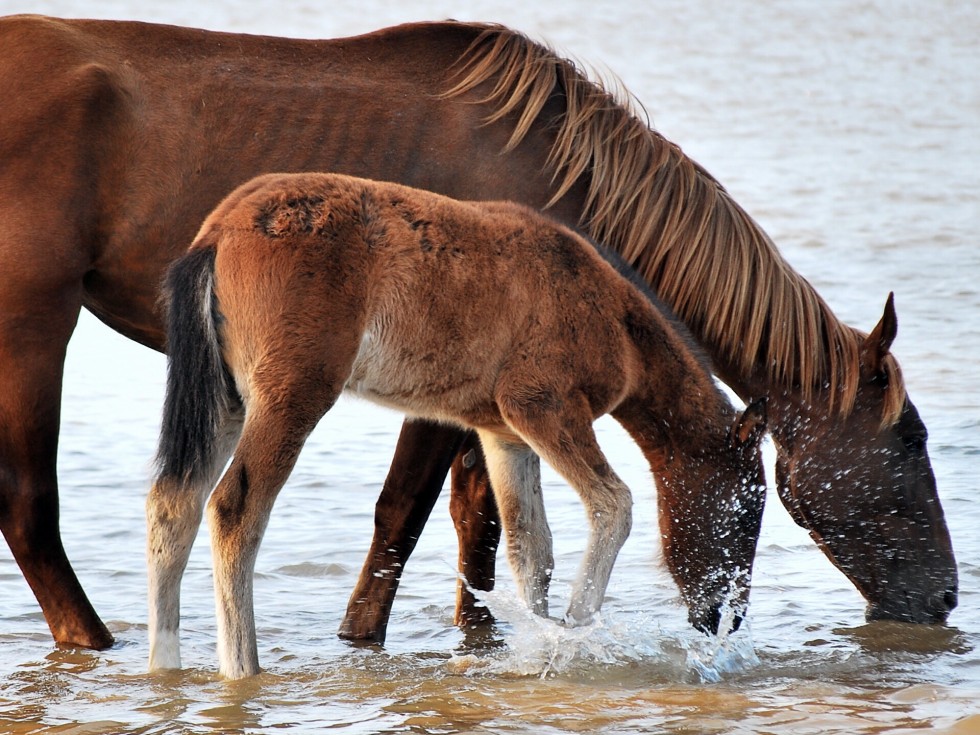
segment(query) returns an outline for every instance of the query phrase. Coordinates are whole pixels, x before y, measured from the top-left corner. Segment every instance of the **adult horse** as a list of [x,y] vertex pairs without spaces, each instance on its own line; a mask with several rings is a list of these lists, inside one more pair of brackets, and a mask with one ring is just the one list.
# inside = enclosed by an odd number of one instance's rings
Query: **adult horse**
[[714,634],[728,605],[739,621],[745,610],[766,491],[759,441],[764,431],[764,401],[753,402],[741,415],[732,408],[687,329],[648,292],[644,294],[581,236],[525,206],[509,202],[464,202],[397,184],[327,173],[261,175],[237,188],[209,216],[187,254],[173,262],[166,279],[168,378],[156,477],[147,500],[151,668],[179,668],[179,587],[205,505],[212,539],[220,672],[235,679],[259,672],[252,592],[255,558],[275,501],[311,431],[344,391],[409,414],[476,430],[485,454],[518,591],[532,612],[547,617],[553,550],[540,484],[539,456],[565,477],[582,499],[590,531],[564,621],[569,626],[588,625],[600,608],[616,557],[632,526],[632,494],[608,463],[591,428],[596,417],[609,413],[627,429],[647,459],[657,484],[666,562],[698,627]]
[[[722,377],[743,397],[769,394],[771,432],[777,448],[777,485],[782,502],[868,600],[868,616],[923,622],[944,620],[956,602],[956,565],[926,449],[926,434],[889,349],[897,325],[891,301],[870,336],[840,323],[816,293],[780,256],[764,233],[713,178],[616,100],[550,51],[509,30],[459,23],[409,24],[350,39],[309,41],[215,33],[150,24],[16,16],[0,19],[0,86],[6,93],[0,112],[0,416],[0,527],[58,642],[101,649],[113,641],[75,577],[60,541],[56,465],[63,363],[68,340],[83,305],[114,330],[157,350],[166,348],[157,292],[162,274],[220,199],[243,181],[266,171],[328,170],[397,181],[466,199],[512,199],[543,209],[567,224],[583,223],[594,237],[623,254],[683,319],[710,353]],[[465,437],[458,430],[423,422],[406,423],[376,511],[376,536],[341,630],[348,637],[381,640],[399,574]],[[489,586],[495,541],[492,533],[481,459],[469,450],[458,459],[452,510],[463,535],[464,573],[477,586]]]

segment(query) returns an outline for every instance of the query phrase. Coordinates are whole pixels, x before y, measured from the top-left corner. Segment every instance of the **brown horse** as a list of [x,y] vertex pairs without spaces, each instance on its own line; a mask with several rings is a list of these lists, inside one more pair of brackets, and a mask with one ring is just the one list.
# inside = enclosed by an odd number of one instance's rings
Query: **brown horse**
[[658,484],[667,563],[697,621],[716,631],[721,605],[732,599],[737,616],[744,612],[765,492],[759,441],[765,429],[760,402],[737,415],[688,341],[656,307],[582,238],[524,206],[507,202],[462,202],[408,187],[333,174],[269,174],[238,187],[205,222],[190,251],[170,268],[165,293],[168,312],[168,378],[157,476],[147,500],[151,668],[178,667],[179,583],[216,475],[233,459],[206,505],[212,539],[221,674],[233,679],[258,673],[251,581],[257,553],[273,504],[310,432],[344,390],[417,417],[460,425],[479,434],[519,592],[533,612],[546,616],[553,555],[535,454],[553,466],[581,496],[591,530],[564,621],[571,625],[589,624],[600,607],[616,557],[631,528],[631,493],[608,464],[591,429],[595,418],[610,412],[640,445]]
[[[329,170],[406,183],[461,198],[512,199],[543,209],[568,225],[583,223],[594,237],[625,256],[687,324],[711,355],[723,378],[743,397],[769,394],[770,428],[778,450],[778,490],[785,505],[869,601],[868,616],[924,622],[943,620],[956,602],[956,567],[926,448],[926,435],[889,349],[896,328],[891,303],[871,337],[840,323],[816,293],[780,256],[766,235],[713,178],[611,96],[550,51],[509,30],[457,23],[409,24],[350,39],[309,41],[226,34],[147,24],[16,16],[0,19],[0,252],[0,526],[59,643],[101,648],[113,641],[78,583],[60,541],[56,461],[65,348],[83,305],[118,332],[158,350],[166,347],[157,293],[164,269],[185,247],[209,211],[234,187],[265,171]],[[375,538],[341,631],[346,637],[382,639],[399,576],[455,457],[452,509],[462,536],[463,572],[478,588],[490,585],[494,555],[493,508],[477,452],[456,456],[466,434],[451,426],[417,421],[406,424],[377,508]]]

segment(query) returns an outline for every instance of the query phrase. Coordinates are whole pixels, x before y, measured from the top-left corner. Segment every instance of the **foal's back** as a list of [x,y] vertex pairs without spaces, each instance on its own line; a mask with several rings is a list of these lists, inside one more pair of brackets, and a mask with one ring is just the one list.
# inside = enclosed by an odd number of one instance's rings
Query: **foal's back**
[[313,339],[323,340],[323,358],[337,360],[348,390],[404,411],[485,428],[502,425],[494,400],[501,378],[517,370],[523,383],[562,393],[577,383],[588,384],[595,416],[610,411],[630,388],[630,380],[641,368],[626,326],[633,312],[653,310],[581,237],[526,207],[506,202],[461,202],[399,185],[330,174],[276,174],[260,178],[222,204],[201,230],[198,245],[218,244],[216,292],[231,346],[226,357],[234,375],[254,375],[264,355],[280,357]]

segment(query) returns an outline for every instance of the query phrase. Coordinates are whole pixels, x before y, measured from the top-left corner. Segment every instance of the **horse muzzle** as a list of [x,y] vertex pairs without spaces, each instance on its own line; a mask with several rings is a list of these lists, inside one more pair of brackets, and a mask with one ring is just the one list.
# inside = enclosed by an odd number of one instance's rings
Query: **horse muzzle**
[[868,604],[865,617],[868,622],[877,621],[892,621],[922,624],[940,624],[946,622],[951,612],[958,605],[958,587],[954,584],[942,590],[938,590],[924,595],[912,595],[905,593]]
[[[713,604],[700,611],[691,610],[689,614],[689,622],[697,630],[708,635],[728,634],[738,630],[744,618],[744,613],[730,611],[727,605]],[[723,621],[727,624],[722,626]]]

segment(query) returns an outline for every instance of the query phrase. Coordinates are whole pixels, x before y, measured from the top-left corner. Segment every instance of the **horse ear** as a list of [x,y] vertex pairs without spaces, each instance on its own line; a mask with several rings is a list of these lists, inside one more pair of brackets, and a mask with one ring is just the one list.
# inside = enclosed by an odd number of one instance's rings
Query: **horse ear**
[[755,443],[759,441],[766,430],[767,420],[767,399],[763,397],[753,400],[736,419],[731,434],[736,444],[743,445],[749,442]]
[[882,371],[882,364],[897,334],[897,317],[894,305],[894,295],[892,291],[888,297],[881,320],[867,337],[864,342],[861,349],[861,364],[865,372],[870,375],[879,375]]

